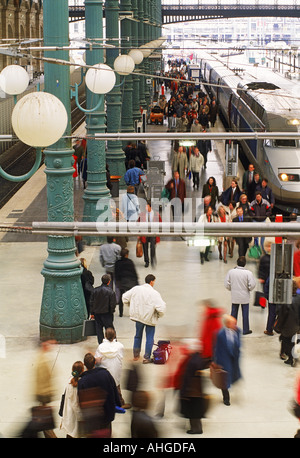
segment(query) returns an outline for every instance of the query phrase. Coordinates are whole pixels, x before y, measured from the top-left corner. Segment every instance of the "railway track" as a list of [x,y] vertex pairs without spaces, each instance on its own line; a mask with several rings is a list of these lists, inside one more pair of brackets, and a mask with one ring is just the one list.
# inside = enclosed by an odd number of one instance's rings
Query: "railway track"
[[[18,142],[7,151],[0,158],[0,164],[6,172],[12,175],[19,176],[28,172],[32,167],[35,161],[35,149],[26,145],[21,142]],[[25,182],[16,183],[5,179],[0,176],[0,208],[2,208],[24,184]],[[72,102],[71,113],[71,117],[72,133],[85,121],[85,114]],[[84,106],[85,102],[85,95],[83,94],[79,99],[80,105]],[[41,165],[43,164],[44,158],[43,159]]]

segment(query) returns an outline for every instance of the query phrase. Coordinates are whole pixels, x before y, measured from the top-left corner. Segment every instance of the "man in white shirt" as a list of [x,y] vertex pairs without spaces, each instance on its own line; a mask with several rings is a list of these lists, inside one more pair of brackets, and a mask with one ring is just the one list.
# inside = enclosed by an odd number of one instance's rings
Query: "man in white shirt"
[[154,283],[156,279],[154,275],[148,274],[145,279],[145,284],[136,286],[123,294],[122,298],[124,305],[130,306],[129,312],[130,316],[130,319],[136,323],[136,333],[134,339],[133,352],[135,361],[139,359],[141,348],[142,338],[144,327],[146,328],[146,338],[145,351],[143,363],[147,363],[152,362],[151,357],[152,349],[154,341],[155,327],[159,318],[163,316],[166,308],[166,304],[161,297],[161,295],[154,288]]
[[237,266],[229,271],[226,276],[224,283],[225,287],[231,292],[231,299],[232,303],[231,316],[237,319],[239,305],[241,304],[242,308],[243,324],[243,333],[244,335],[253,333],[252,332],[249,327],[249,312],[250,292],[254,289],[256,285],[256,281],[251,271],[245,269],[246,262],[246,258],[242,256],[237,259]]

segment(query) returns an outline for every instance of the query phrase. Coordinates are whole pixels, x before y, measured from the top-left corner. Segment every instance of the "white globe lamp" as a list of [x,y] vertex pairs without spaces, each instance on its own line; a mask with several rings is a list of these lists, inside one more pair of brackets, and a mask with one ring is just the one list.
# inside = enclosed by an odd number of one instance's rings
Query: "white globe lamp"
[[115,59],[114,64],[114,70],[120,75],[128,75],[132,73],[135,67],[135,63],[132,57],[128,55],[120,55]]
[[12,113],[12,126],[16,135],[22,142],[28,145],[41,148],[49,146],[57,142],[62,136],[67,128],[68,120],[67,112],[63,103],[55,96],[46,92],[35,92],[26,95],[19,100],[15,106]]
[[7,94],[12,95],[16,95],[20,94],[26,90],[28,86],[29,82],[29,76],[25,69],[18,65],[10,65],[6,67],[1,71],[1,85],[3,91]]
[[137,49],[132,49],[128,54],[134,61],[135,65],[137,65],[141,64],[144,58],[143,52]]
[[149,43],[146,44],[139,47],[141,48],[139,48],[143,54],[144,58],[145,58],[149,57],[152,52],[152,49],[150,49],[149,44]]
[[110,92],[113,88],[115,84],[116,80],[116,76],[113,70],[107,65],[101,63],[95,65],[87,71],[85,78],[86,85],[91,92],[98,94],[105,94]]

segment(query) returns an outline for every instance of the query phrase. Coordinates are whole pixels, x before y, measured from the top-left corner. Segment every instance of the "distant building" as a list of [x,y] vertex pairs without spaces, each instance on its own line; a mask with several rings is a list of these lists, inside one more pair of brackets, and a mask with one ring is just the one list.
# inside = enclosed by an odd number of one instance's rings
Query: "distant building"
[[[7,41],[8,44],[13,43],[13,40],[20,41],[24,39],[39,39],[42,40],[33,44],[37,47],[39,43],[42,44],[43,34],[43,21],[42,0],[0,0],[0,34],[1,44],[3,44]],[[43,65],[41,61],[34,60],[29,60],[25,58],[17,58],[8,55],[0,54],[0,72],[5,66],[16,63],[25,67],[30,75],[34,72],[39,72],[43,70]]]

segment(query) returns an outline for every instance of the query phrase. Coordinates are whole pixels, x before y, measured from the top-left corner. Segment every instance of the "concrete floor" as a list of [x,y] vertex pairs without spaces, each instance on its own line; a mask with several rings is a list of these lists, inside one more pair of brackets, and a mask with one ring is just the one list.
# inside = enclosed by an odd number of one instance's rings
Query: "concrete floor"
[[[32,373],[39,335],[39,316],[43,285],[43,278],[40,272],[47,255],[47,243],[42,239],[33,239],[29,236],[2,234],[0,241],[1,264],[0,269],[0,286],[1,296],[0,319],[0,433],[3,437],[14,437],[27,420],[30,408],[33,404],[32,391]],[[279,346],[278,336],[271,337],[264,335],[267,311],[250,305],[250,323],[253,333],[242,338],[241,368],[243,377],[231,390],[231,406],[227,407],[222,402],[221,393],[212,384],[207,373],[205,377],[205,391],[212,396],[208,415],[203,421],[203,434],[192,438],[292,438],[298,428],[298,422],[289,411],[289,406],[294,394],[294,386],[300,368],[287,366],[279,357]],[[155,340],[170,339],[174,346],[174,356],[176,341],[197,336],[203,310],[201,303],[202,299],[213,298],[226,312],[230,312],[230,294],[224,287],[223,282],[227,271],[236,265],[237,251],[227,265],[218,259],[217,250],[211,254],[211,261],[201,266],[198,247],[188,247],[185,240],[175,241],[167,240],[160,243],[157,248],[158,265],[153,273],[158,277],[155,286],[167,303],[167,311],[157,326]],[[33,221],[41,210],[40,201],[44,192],[42,170],[8,204],[0,210],[0,222],[22,221],[20,212],[27,221]],[[96,337],[90,337],[86,341],[71,345],[56,345],[52,351],[53,370],[56,377],[57,396],[54,404],[57,413],[61,395],[70,376],[72,364],[88,351],[95,351],[97,347]],[[166,415],[156,423],[161,437],[192,439],[186,432],[189,423],[178,415],[176,397],[169,389],[166,393]],[[161,383],[170,366],[140,365],[144,388],[152,393],[151,414],[155,414],[162,394]],[[115,314],[115,325],[119,340],[125,345],[124,378],[126,369],[132,364],[132,348],[135,324],[129,320],[127,310],[122,318]],[[222,190],[224,152],[220,143],[209,156],[207,169],[201,177],[201,185],[213,174]],[[117,414],[113,426],[113,438],[129,438],[131,415],[129,410],[123,415]],[[103,271],[99,261],[99,247],[87,246],[84,253],[98,285]],[[144,268],[143,260],[135,257],[135,239],[129,242],[130,257],[134,260],[141,282],[150,270]],[[161,160],[169,160],[170,146],[162,143],[159,152]],[[57,437],[65,437],[65,432],[59,428],[61,418],[56,415]],[[258,262],[248,259],[247,266],[256,275]],[[187,183],[189,196],[194,196],[191,185]],[[124,398],[128,400],[129,393],[123,389]],[[154,145],[149,145],[152,153]]]

